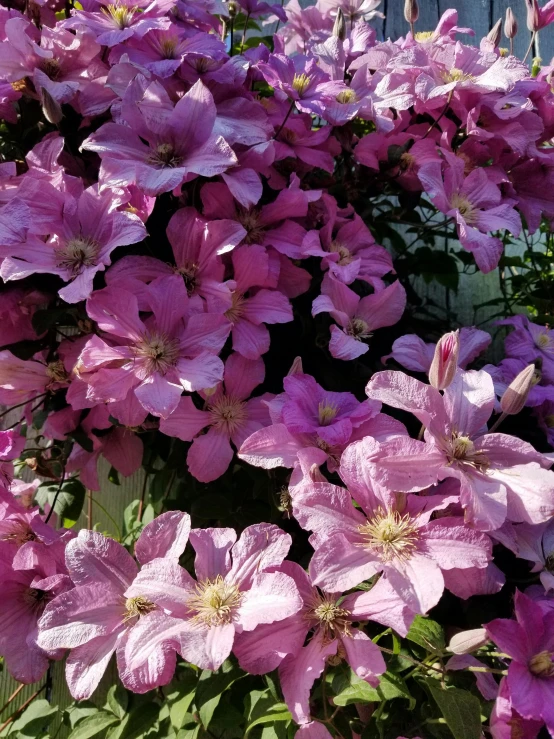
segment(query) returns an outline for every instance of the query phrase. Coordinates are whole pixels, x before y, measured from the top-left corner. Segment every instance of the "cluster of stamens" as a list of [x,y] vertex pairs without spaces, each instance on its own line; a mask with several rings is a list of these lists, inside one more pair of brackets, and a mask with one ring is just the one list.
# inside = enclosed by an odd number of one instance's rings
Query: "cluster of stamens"
[[339,258],[337,264],[341,266],[347,265],[351,263],[354,257],[352,255],[349,249],[343,244],[337,241],[332,241],[329,247],[329,252],[338,254]]
[[338,408],[336,405],[325,400],[320,402],[318,406],[318,418],[320,426],[325,426],[329,424],[334,420],[338,413]]
[[182,161],[182,157],[177,154],[173,145],[169,143],[160,143],[153,149],[151,151],[147,158],[147,163],[164,168],[174,168],[179,166]]
[[415,550],[418,539],[418,530],[409,514],[402,515],[397,511],[390,510],[386,511],[380,508],[371,519],[364,524],[360,525],[358,529],[364,541],[364,546],[376,551],[384,561],[398,559],[407,560]]
[[242,599],[242,594],[237,586],[224,580],[219,574],[215,579],[209,579],[199,582],[196,587],[194,596],[188,602],[189,607],[195,614],[193,620],[208,627],[225,625],[232,622]]
[[126,599],[125,604],[124,622],[145,615],[155,609],[156,605],[143,596],[136,596]]
[[460,462],[471,466],[480,471],[485,471],[489,466],[490,462],[483,452],[475,449],[474,442],[467,436],[453,432],[450,439],[447,452],[450,464]]
[[27,523],[22,520],[12,520],[10,530],[0,535],[0,541],[10,541],[20,546],[30,541],[35,541],[37,537]]
[[83,268],[95,266],[97,263],[100,246],[97,241],[89,237],[77,236],[68,240],[65,244],[55,248],[56,266],[61,269],[65,269],[74,276],[79,275]]
[[354,318],[350,320],[350,321],[346,329],[347,334],[355,339],[361,341],[370,338],[372,334],[367,323],[363,319],[359,318]]
[[545,331],[538,334],[534,341],[537,347],[543,351],[549,353],[554,353],[554,342],[551,338],[546,331]]
[[445,83],[458,82],[463,82],[472,81],[475,79],[473,75],[466,73],[462,70],[458,68],[454,67],[447,71],[444,71],[441,75]]
[[46,74],[48,78],[54,81],[58,78],[61,70],[60,63],[57,59],[53,58],[48,59],[43,59],[40,65],[40,69]]
[[465,196],[455,192],[450,199],[450,205],[452,209],[457,210],[468,224],[476,223],[478,216],[478,212]]
[[46,364],[46,374],[50,379],[52,384],[60,382],[66,382],[68,379],[68,375],[65,369],[63,362],[60,360],[55,360]]
[[180,267],[175,268],[175,272],[183,277],[188,294],[190,295],[194,292],[196,285],[196,279],[199,266],[197,263],[186,263]]
[[102,8],[102,12],[109,17],[120,30],[122,30],[130,26],[134,16],[137,11],[137,8],[132,8],[122,5],[109,4],[106,8]]
[[312,80],[310,76],[305,73],[295,74],[293,80],[292,84],[292,88],[301,96],[304,94],[310,85]]
[[239,222],[247,232],[243,242],[248,245],[261,243],[263,239],[265,230],[260,223],[260,211],[257,209],[240,209],[237,214],[237,218]]
[[357,101],[357,97],[355,91],[351,89],[349,89],[340,92],[335,98],[338,103],[343,104],[349,104],[353,103]]
[[553,653],[545,650],[533,656],[528,663],[528,669],[534,676],[543,678],[547,677],[549,678],[554,676],[554,662],[552,661]]
[[232,295],[232,302],[231,306],[225,313],[225,317],[234,324],[239,320],[242,315],[244,308],[244,304],[245,300],[244,296],[240,293],[235,291]]
[[209,410],[212,420],[212,425],[220,430],[225,431],[231,435],[243,425],[247,418],[246,404],[232,396],[223,395],[216,400],[210,405]]
[[350,635],[350,627],[351,623],[350,612],[342,607],[334,600],[327,595],[318,593],[310,604],[309,610],[306,612],[306,616],[311,622],[316,621],[319,627],[323,632],[323,637],[324,641],[331,641],[341,635],[346,636]]
[[175,364],[179,355],[179,342],[175,339],[170,339],[165,333],[154,331],[145,334],[135,347],[135,353],[138,358],[144,361],[147,370],[149,374],[156,372],[164,374]]

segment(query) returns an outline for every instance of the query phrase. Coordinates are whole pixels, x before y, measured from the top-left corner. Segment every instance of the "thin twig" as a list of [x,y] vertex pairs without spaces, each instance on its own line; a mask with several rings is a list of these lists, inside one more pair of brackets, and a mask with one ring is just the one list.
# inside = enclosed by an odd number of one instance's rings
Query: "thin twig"
[[277,139],[277,138],[281,132],[285,125],[294,108],[295,104],[295,101],[293,100],[285,117],[283,121],[273,137],[273,139]]
[[249,11],[246,16],[246,18],[240,45],[239,55],[242,55],[243,50],[246,39],[248,24],[250,16],[250,15]]
[[66,460],[64,459],[62,463],[62,474],[60,482],[53,499],[50,510],[45,518],[45,522],[47,525],[49,521],[54,512],[55,507],[57,500],[62,488],[65,481],[66,469]]
[[19,686],[10,696],[7,701],[2,707],[0,710],[0,716],[1,716],[9,705],[25,687],[25,684],[21,683]]
[[149,475],[146,472],[145,475],[141,493],[141,498],[140,498],[138,511],[137,520],[141,523],[144,511],[144,504],[146,492],[146,488]]
[[46,685],[44,685],[39,689],[26,701],[5,721],[0,727],[0,735],[6,727],[15,719],[17,715],[23,711],[38,695],[45,689]]
[[4,417],[12,411],[18,408],[34,401],[38,399],[38,398],[42,398],[46,396],[49,392],[45,392],[32,398],[26,400],[9,408],[5,411],[0,414],[0,418]]
[[524,57],[522,61],[525,62],[532,49],[535,40],[536,34],[536,32],[533,32],[531,38],[528,48]]

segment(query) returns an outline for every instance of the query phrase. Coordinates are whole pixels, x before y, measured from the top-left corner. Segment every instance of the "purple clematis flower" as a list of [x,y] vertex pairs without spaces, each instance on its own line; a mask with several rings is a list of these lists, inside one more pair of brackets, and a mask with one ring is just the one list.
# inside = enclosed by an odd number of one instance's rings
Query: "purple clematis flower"
[[217,135],[213,132],[216,120],[216,108],[211,94],[200,80],[174,105],[159,82],[149,82],[140,74],[129,87],[122,103],[122,124],[108,122],[83,142],[83,148],[97,152],[102,160],[100,178],[104,185],[118,187],[135,184],[148,195],[155,195],[175,189],[185,181],[199,175],[210,177],[220,174],[237,163],[237,158],[223,137]]

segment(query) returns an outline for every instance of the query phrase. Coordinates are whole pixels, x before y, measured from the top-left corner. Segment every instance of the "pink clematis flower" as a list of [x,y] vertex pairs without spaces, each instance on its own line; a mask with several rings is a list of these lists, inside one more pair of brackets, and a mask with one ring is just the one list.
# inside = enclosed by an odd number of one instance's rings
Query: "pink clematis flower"
[[554,520],[535,525],[523,523],[513,527],[517,542],[517,554],[520,559],[524,559],[533,563],[532,572],[540,572],[540,581],[546,591],[554,590]]
[[406,294],[402,284],[398,281],[362,299],[349,287],[329,275],[325,275],[321,288],[322,294],[315,299],[312,306],[312,316],[328,312],[339,325],[331,325],[331,339],[329,345],[329,351],[334,358],[345,360],[352,360],[366,353],[370,349],[366,341],[370,339],[374,331],[380,328],[392,325],[399,321],[404,311],[406,303]]
[[504,434],[486,432],[486,424],[494,407],[495,397],[492,379],[485,371],[459,371],[444,394],[400,372],[389,371],[376,373],[365,388],[368,396],[414,414],[425,427],[425,443],[407,439],[396,440],[394,449],[377,451],[376,455],[384,458],[372,466],[378,480],[386,480],[390,488],[407,492],[424,488],[438,480],[454,476],[460,483],[460,501],[466,512],[466,519],[481,530],[493,530],[500,527],[505,520],[538,523],[548,520],[554,512],[554,473],[544,468],[551,466],[551,461],[535,451],[529,443]]
[[[255,387],[264,381],[265,369],[262,359],[249,360],[234,352],[226,361],[223,383],[212,391],[203,394],[205,398],[205,410],[198,410],[189,396],[182,397],[177,408],[168,419],[161,419],[159,428],[161,432],[184,441],[193,441],[187,455],[188,470],[200,482],[211,482],[225,473],[233,458],[234,452],[230,442],[238,449],[247,437],[270,423],[269,409],[264,401],[272,397],[268,394],[248,400]],[[205,428],[209,429],[206,434],[200,435]]]
[[18,404],[38,398],[48,392],[53,392],[67,386],[69,382],[69,378],[62,361],[55,359],[49,362],[44,361],[40,355],[30,360],[24,360],[17,357],[8,350],[2,350],[0,354],[0,402],[8,406]]
[[516,591],[515,600],[515,612],[516,620],[496,619],[484,625],[489,638],[495,642],[499,650],[509,655],[512,659],[506,680],[506,691],[513,709],[525,720],[544,721],[551,735],[554,731],[554,664],[552,658],[554,639],[554,611],[543,612],[542,607],[520,591]]
[[175,267],[152,257],[144,256],[128,256],[121,259],[108,271],[106,278],[108,285],[124,286],[126,280],[137,280],[148,283],[157,277],[175,274],[180,275],[185,283],[189,297],[199,295],[205,302],[208,311],[223,312],[231,307],[232,282],[224,282],[224,264],[219,256],[230,251],[242,241],[246,235],[245,229],[236,221],[229,219],[206,221],[194,208],[182,208],[171,217],[167,230],[167,235],[173,250]]
[[219,174],[237,163],[236,157],[224,138],[215,134],[216,108],[210,91],[199,80],[174,106],[164,88],[157,82],[150,83],[140,75],[129,87],[122,103],[122,124],[108,122],[85,140],[82,148],[97,152],[102,160],[100,177],[105,185],[117,187],[134,183],[148,195],[157,195],[177,188],[187,179],[192,179],[198,175],[209,177]]
[[[344,454],[341,475],[347,482],[353,478],[355,490],[351,492],[327,483],[304,483],[295,488],[292,500],[293,512],[302,527],[313,532],[310,541],[315,550],[310,567],[314,584],[332,592],[348,590],[382,571],[393,589],[412,611],[424,614],[440,600],[446,583],[456,592],[456,579],[469,577],[468,571],[486,568],[492,558],[492,545],[487,536],[466,526],[460,517],[444,517],[431,521],[434,512],[444,508],[453,500],[449,497],[439,496],[419,497],[412,495],[405,497],[388,494],[376,495],[367,484],[362,485],[357,467],[359,456],[354,443]],[[442,575],[454,569],[452,577]],[[352,497],[359,506],[354,507]]]
[[5,281],[19,280],[35,273],[45,273],[56,274],[69,284],[58,292],[66,302],[75,303],[87,298],[92,291],[94,276],[109,264],[112,251],[119,246],[129,245],[142,241],[148,233],[139,217],[131,213],[116,210],[117,204],[108,190],[100,194],[96,188],[88,188],[77,198],[67,196],[64,200],[60,222],[50,227],[48,232],[50,236],[46,242],[34,237],[24,245],[16,248],[0,247],[0,256],[5,256],[0,269],[0,274]]
[[196,552],[195,566],[197,581],[176,563],[155,560],[145,567],[126,595],[143,594],[159,607],[144,618],[129,639],[126,655],[130,670],[139,668],[161,647],[179,652],[183,658],[202,669],[217,670],[231,652],[236,634],[253,630],[260,624],[274,624],[296,613],[303,605],[295,581],[285,573],[273,571],[281,565],[290,547],[291,537],[272,524],[257,524],[246,528],[237,542],[235,530],[213,528],[192,530],[190,540]]
[[495,269],[502,254],[503,246],[499,238],[487,235],[488,231],[507,229],[515,236],[519,235],[521,228],[520,215],[512,208],[516,201],[503,199],[499,187],[488,179],[486,171],[482,168],[474,169],[466,178],[464,174],[465,163],[463,159],[445,151],[446,169],[443,176],[441,162],[430,161],[420,166],[418,174],[420,181],[431,199],[438,209],[456,221],[459,240],[464,249],[474,254],[477,265],[485,273]]
[[140,320],[137,298],[132,293],[112,287],[95,292],[87,302],[87,313],[108,336],[111,346],[96,335],[88,341],[80,355],[76,369],[80,377],[88,383],[87,397],[98,402],[111,402],[124,400],[131,389],[143,408],[154,415],[166,418],[176,409],[183,390],[198,390],[215,386],[223,375],[223,364],[217,355],[228,336],[231,326],[224,316],[216,314],[188,314],[189,300],[184,282],[178,275],[155,279],[147,288],[153,316],[145,321]]
[[[150,660],[140,668],[130,669],[125,658],[125,645],[131,633],[155,606],[144,594],[130,595],[129,590],[137,578],[138,567],[126,549],[117,542],[93,531],[81,530],[77,538],[70,542],[66,549],[67,568],[75,587],[49,603],[39,622],[38,644],[45,649],[71,649],[66,664],[66,678],[72,696],[78,700],[90,697],[96,688],[112,656],[116,652],[120,677],[125,687],[139,693],[145,692],[170,681],[176,668],[174,652],[162,648],[155,650]],[[135,548],[136,557],[145,568],[150,561],[176,564],[186,545],[190,530],[190,517],[185,513],[172,511],[160,515],[143,529]]]
[[502,678],[500,684],[497,697],[491,713],[490,722],[490,729],[493,739],[512,739],[515,733],[522,739],[536,739],[537,736],[543,724],[541,720],[524,719],[514,710],[506,677]]
[[4,346],[24,340],[35,340],[37,336],[32,324],[32,316],[39,307],[48,303],[48,296],[37,290],[22,288],[18,286],[9,286],[0,295],[0,325],[2,325],[2,334],[0,338],[0,346]]

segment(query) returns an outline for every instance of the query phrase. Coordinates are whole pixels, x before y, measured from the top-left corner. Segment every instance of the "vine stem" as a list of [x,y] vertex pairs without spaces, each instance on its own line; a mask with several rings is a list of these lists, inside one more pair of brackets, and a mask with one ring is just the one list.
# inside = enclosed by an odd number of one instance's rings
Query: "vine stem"
[[277,139],[277,138],[281,132],[285,125],[294,108],[295,104],[295,101],[293,100],[285,117],[283,121],[276,132],[273,137],[273,139]]
[[525,55],[522,61],[525,62],[531,51],[536,37],[537,33],[535,30],[532,34],[530,42]]
[[45,524],[49,524],[48,523],[54,512],[55,507],[57,500],[62,488],[65,481],[66,471],[66,460],[64,459],[62,466],[62,474],[60,482],[53,499],[50,510],[47,515],[45,519]]
[[0,414],[0,418],[4,417],[12,411],[16,409],[34,401],[40,398],[44,398],[49,392],[45,392],[32,398],[26,400],[9,408]]
[[15,719],[17,715],[23,711],[45,688],[46,684],[39,689],[26,701],[0,726],[0,735],[6,727]]
[[4,704],[0,710],[0,716],[1,716],[9,705],[25,687],[25,684],[21,683],[19,686],[9,697],[5,704]]

